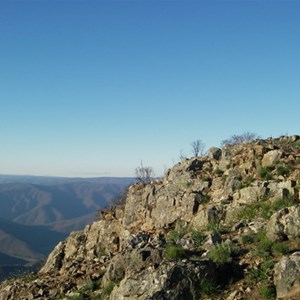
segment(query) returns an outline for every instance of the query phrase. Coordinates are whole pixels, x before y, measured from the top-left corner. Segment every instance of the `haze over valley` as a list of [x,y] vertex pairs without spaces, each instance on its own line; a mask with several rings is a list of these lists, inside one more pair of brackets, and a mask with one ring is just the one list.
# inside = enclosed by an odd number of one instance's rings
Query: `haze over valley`
[[133,182],[133,178],[74,178],[52,177],[25,176],[0,175],[0,265],[1,271],[0,280],[9,273],[22,270],[21,266],[32,266],[40,262],[53,248],[59,241],[64,239],[71,231],[82,229],[85,225],[89,224],[98,218],[97,213],[98,210],[107,206],[112,198],[122,192],[129,183]]

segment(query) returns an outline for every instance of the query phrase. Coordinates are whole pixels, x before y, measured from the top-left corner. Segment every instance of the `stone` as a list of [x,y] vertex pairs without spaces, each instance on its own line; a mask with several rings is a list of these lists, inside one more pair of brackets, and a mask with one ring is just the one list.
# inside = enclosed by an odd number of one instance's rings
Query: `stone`
[[280,241],[288,239],[300,238],[300,205],[296,205],[282,209],[272,215],[269,222],[267,224],[266,229],[268,238],[275,241],[277,240]]
[[215,223],[213,224],[219,223],[222,212],[217,206],[210,205],[207,208],[199,210],[199,212],[194,216],[192,220],[192,224],[194,228],[204,228],[208,226],[210,224]]
[[63,262],[65,245],[67,243],[63,242],[61,242],[57,244],[57,245],[48,257],[46,262],[42,268],[41,267],[40,273],[46,273],[52,270],[59,270],[62,266]]
[[225,158],[221,158],[218,165],[216,169],[218,168],[220,170],[224,172],[229,168],[230,164],[230,160]]
[[295,192],[294,188],[296,184],[297,183],[293,180],[285,180],[278,182],[276,181],[272,181],[268,183],[267,187],[269,191],[268,193],[270,197],[270,200],[276,200],[279,198],[283,198],[291,196],[294,196]]
[[252,204],[250,203],[256,202],[262,199],[265,194],[266,196],[267,190],[265,187],[261,186],[248,186],[250,187],[246,187],[239,190],[239,198],[237,201],[238,203],[243,204]]
[[215,274],[211,263],[207,260],[203,260],[198,262],[181,262],[176,264],[168,262],[164,262],[156,269],[144,269],[138,274],[129,274],[122,280],[118,286],[114,288],[110,296],[110,300],[118,300],[122,299],[120,295],[127,299],[132,299],[142,300],[151,299],[155,300],[170,299],[178,300],[185,299],[198,300],[199,298],[197,294],[197,286],[195,283],[201,278],[209,277],[210,278],[214,278]]
[[300,138],[300,136],[298,135],[294,135],[290,137],[290,141],[293,142],[295,142],[299,140]]
[[274,272],[274,283],[276,287],[277,297],[279,299],[299,299],[300,297],[300,252],[296,252],[291,255],[282,257],[280,261],[275,265]]
[[271,151],[270,151],[265,154],[264,155],[262,159],[262,165],[263,167],[272,166],[276,160],[278,160],[282,157],[283,153],[281,150],[273,150]]
[[212,159],[219,160],[222,154],[222,150],[220,148],[214,147],[210,147],[212,148],[209,148],[207,153],[208,157],[210,157]]

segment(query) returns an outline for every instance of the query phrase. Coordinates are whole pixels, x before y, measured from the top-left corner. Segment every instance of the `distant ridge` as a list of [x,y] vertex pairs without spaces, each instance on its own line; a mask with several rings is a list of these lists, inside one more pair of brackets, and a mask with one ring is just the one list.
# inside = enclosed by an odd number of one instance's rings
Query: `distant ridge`
[[123,182],[129,184],[136,180],[132,177],[86,177],[88,178],[82,177],[70,177],[50,176],[46,176],[24,175],[12,175],[0,174],[0,184],[9,183],[28,183],[32,184],[53,185],[65,183],[84,182],[112,183],[118,183]]

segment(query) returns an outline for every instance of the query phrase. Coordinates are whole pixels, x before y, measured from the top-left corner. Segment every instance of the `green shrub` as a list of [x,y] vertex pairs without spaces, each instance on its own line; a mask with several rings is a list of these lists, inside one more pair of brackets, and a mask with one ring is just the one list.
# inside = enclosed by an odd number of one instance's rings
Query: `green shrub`
[[247,176],[245,180],[245,184],[246,186],[250,186],[253,181],[254,181],[254,177],[250,175],[248,176]]
[[289,166],[284,166],[280,165],[279,167],[278,165],[276,169],[277,175],[284,176],[286,175],[287,176],[289,175],[291,171],[291,167]]
[[233,186],[234,191],[235,190],[239,190],[244,188],[248,186],[244,183],[242,182],[240,182],[235,186]]
[[244,244],[250,244],[254,243],[255,239],[255,234],[254,232],[250,232],[250,233],[245,234],[241,236],[241,242]]
[[54,297],[54,300],[60,300],[66,297],[65,296],[63,293],[59,292],[57,292]]
[[272,210],[275,212],[283,208],[289,207],[294,205],[298,203],[297,202],[293,197],[282,197],[284,198],[279,198],[275,200],[272,204]]
[[206,278],[205,278],[200,282],[199,291],[200,297],[204,296],[208,296],[211,297],[215,295],[219,294],[220,290],[220,288],[218,284],[214,281],[210,279]]
[[265,202],[261,203],[260,212],[260,216],[264,218],[265,219],[266,219],[270,218],[273,213],[272,205],[271,202],[267,201],[269,202]]
[[258,216],[259,212],[259,208],[261,204],[257,202],[258,203],[253,203],[245,206],[240,209],[239,210],[237,213],[237,219],[239,220],[243,220],[250,221],[254,219],[254,218]]
[[224,242],[221,243],[216,245],[212,247],[213,248],[209,251],[208,258],[210,259],[217,264],[221,265],[223,264],[230,263],[232,260],[232,246]]
[[249,271],[248,269],[247,278],[251,282],[262,282],[267,281],[272,274],[274,266],[274,262],[272,259],[268,259],[270,260],[267,260],[257,268],[251,268]]
[[215,174],[219,176],[223,175],[224,171],[218,168],[217,167],[214,171]]
[[288,207],[294,205],[298,203],[293,197],[283,197],[285,198],[280,198],[276,200],[272,203],[273,202],[268,201],[268,199],[261,199],[261,201],[253,203],[246,205],[239,209],[239,210],[236,217],[238,220],[245,220],[250,221],[258,217],[262,217],[262,218],[266,219],[270,218],[273,213],[283,208]]
[[80,292],[82,292],[93,291],[99,287],[99,282],[91,280],[92,279],[88,279],[85,284],[80,290]]
[[260,286],[259,291],[260,295],[265,299],[276,299],[276,290],[274,286],[266,283],[264,283]]
[[248,280],[253,283],[254,281],[255,283],[260,281],[267,280],[268,278],[268,274],[263,271],[259,268],[250,268],[252,269],[248,270],[247,276],[247,280]]
[[288,254],[290,250],[286,243],[282,242],[275,242],[271,247],[272,254],[277,255],[284,255]]
[[172,230],[168,232],[166,239],[169,243],[175,243],[175,244],[181,239],[182,239],[185,233],[185,231],[181,230]]
[[285,242],[274,242],[268,239],[266,235],[266,231],[267,230],[263,229],[253,236],[254,238],[254,243],[256,243],[256,246],[254,250],[253,249],[253,254],[257,255],[267,260],[271,258],[272,255],[283,255],[288,254],[290,250],[288,246]]
[[208,202],[212,199],[211,198],[209,195],[205,194],[201,194],[200,201],[201,204],[205,204],[210,203]]
[[258,241],[256,248],[254,249],[254,253],[259,256],[265,259],[267,259],[270,257],[272,248],[273,242],[267,238],[265,230],[263,230],[259,232],[256,237],[257,243]]
[[107,255],[105,248],[101,247],[100,247],[98,251],[98,258],[102,257]]
[[230,229],[227,227],[217,223],[212,222],[207,225],[207,230],[209,230],[212,234],[220,236],[223,234],[230,232]]
[[83,295],[79,294],[80,295],[76,295],[68,297],[69,300],[84,300],[85,299]]
[[191,188],[193,186],[193,182],[189,181],[187,182],[186,183],[186,188]]
[[271,173],[273,171],[274,167],[270,166],[266,166],[268,167],[261,167],[258,172],[260,176],[263,180],[271,180],[273,177]]
[[186,256],[186,251],[181,246],[173,245],[167,245],[164,254],[165,258],[171,260],[182,258]]
[[192,241],[193,241],[195,246],[197,247],[201,246],[206,238],[206,236],[202,233],[204,232],[194,230],[193,232],[192,230],[191,237]]
[[101,295],[103,296],[101,297],[108,297],[112,292],[116,284],[115,282],[111,281],[105,286],[105,287]]
[[185,226],[181,225],[183,224],[177,223],[175,227],[175,229],[170,230],[167,235],[166,238],[167,242],[171,244],[175,244],[179,242],[187,233],[191,231],[190,227]]

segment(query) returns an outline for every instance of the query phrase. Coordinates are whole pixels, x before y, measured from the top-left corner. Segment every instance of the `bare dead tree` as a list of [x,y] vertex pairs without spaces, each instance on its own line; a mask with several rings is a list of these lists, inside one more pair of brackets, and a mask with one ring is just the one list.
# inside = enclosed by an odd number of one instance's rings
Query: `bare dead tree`
[[226,139],[221,142],[221,146],[223,146],[226,144],[232,145],[248,143],[253,141],[256,139],[260,138],[256,133],[252,133],[247,131],[239,135],[233,135],[228,139]]
[[191,143],[192,151],[192,155],[196,157],[197,156],[203,156],[205,152],[204,153],[205,148],[205,144],[199,139],[197,140],[196,140]]
[[141,166],[140,166],[135,169],[135,173],[137,181],[143,183],[143,184],[147,184],[150,183],[154,175],[154,173],[153,168],[148,166],[144,166],[142,162],[141,161]]

